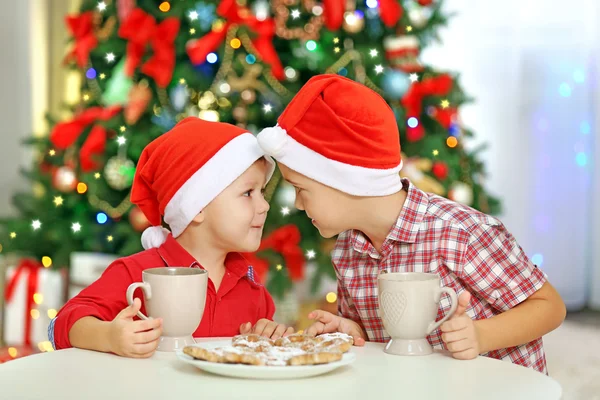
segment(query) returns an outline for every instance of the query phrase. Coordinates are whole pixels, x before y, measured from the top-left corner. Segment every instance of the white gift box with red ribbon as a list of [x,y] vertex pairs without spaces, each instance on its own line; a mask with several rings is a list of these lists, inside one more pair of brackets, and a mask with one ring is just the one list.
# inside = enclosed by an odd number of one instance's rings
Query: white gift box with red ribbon
[[64,275],[59,271],[45,268],[38,261],[30,259],[21,259],[17,266],[9,267],[6,275],[4,319],[4,342],[8,345],[30,345],[37,346],[48,341],[47,330],[49,323],[64,303],[65,281]]

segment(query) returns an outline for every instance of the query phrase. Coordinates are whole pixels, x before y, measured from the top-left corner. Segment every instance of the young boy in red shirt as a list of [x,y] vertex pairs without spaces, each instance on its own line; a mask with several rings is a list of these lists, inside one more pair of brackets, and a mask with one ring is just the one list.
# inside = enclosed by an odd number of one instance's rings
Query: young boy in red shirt
[[[149,144],[139,158],[130,200],[139,207],[153,226],[143,232],[142,241],[145,251],[117,260],[108,267],[101,277],[63,307],[49,327],[49,336],[56,349],[75,347],[113,353],[124,356],[142,358],[151,356],[157,347],[162,328],[160,319],[138,320],[134,317],[139,310],[145,312],[143,303],[137,297],[131,307],[127,305],[125,294],[129,284],[142,280],[142,270],[155,267],[187,267],[200,266],[208,271],[209,277],[205,311],[201,322],[193,337],[220,337],[252,332],[275,338],[292,333],[292,329],[271,321],[275,308],[271,296],[257,280],[252,268],[238,252],[252,252],[258,250],[269,205],[263,197],[263,189],[273,173],[274,163],[269,157],[265,157],[252,134],[232,125],[205,121],[191,116]],[[171,230],[161,227],[161,215]]]
[[[339,331],[353,335],[358,346],[366,340],[383,342],[389,339],[378,313],[377,275],[384,270],[391,272],[425,272],[439,274],[444,286],[453,288],[459,295],[459,306],[453,317],[427,337],[434,347],[448,349],[456,359],[470,359],[482,355],[505,360],[546,372],[546,362],[541,337],[559,326],[565,317],[565,305],[542,271],[533,264],[501,222],[471,208],[420,190],[398,175],[402,165],[397,122],[393,112],[381,97],[363,85],[335,75],[322,75],[313,78],[301,89],[279,118],[277,127],[264,129],[258,136],[260,146],[277,160],[284,178],[296,187],[296,208],[305,211],[324,238],[339,235],[331,257],[337,276],[339,317],[317,309],[308,316],[316,321],[306,332],[310,334]],[[442,297],[438,313],[438,320],[451,307],[448,298]]]

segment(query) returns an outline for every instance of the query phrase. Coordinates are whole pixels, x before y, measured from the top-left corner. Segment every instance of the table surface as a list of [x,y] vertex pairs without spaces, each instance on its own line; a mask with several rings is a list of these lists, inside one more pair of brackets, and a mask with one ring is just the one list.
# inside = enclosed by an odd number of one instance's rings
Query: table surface
[[381,343],[367,343],[365,347],[355,347],[351,350],[356,354],[356,361],[350,365],[321,376],[306,379],[273,381],[237,379],[208,374],[179,360],[174,353],[157,353],[148,359],[130,359],[108,354],[76,349],[69,349],[29,356],[0,365],[0,398],[13,400],[26,399],[62,400],[67,399],[189,399],[193,396],[204,399],[330,399],[334,400],[383,398],[396,399],[474,399],[499,400],[536,399],[551,400],[560,399],[562,391],[559,384],[547,376],[530,369],[503,361],[482,357],[468,361],[453,360],[446,352],[438,351],[428,356],[404,357],[385,354]]

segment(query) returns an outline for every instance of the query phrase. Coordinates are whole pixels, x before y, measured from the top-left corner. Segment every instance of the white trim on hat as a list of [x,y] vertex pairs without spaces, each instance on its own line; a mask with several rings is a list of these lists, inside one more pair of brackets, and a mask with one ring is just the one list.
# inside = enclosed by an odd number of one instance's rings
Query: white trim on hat
[[267,177],[267,182],[271,177],[275,167],[273,160],[265,154],[258,145],[255,137],[250,133],[246,132],[234,138],[225,145],[184,183],[170,200],[165,208],[164,219],[171,229],[174,238],[179,236],[199,212],[249,168],[258,158],[265,157],[270,164],[270,168]]
[[402,167],[402,160],[398,166],[388,169],[372,169],[340,162],[326,157],[303,145],[287,134],[286,130],[277,125],[275,127],[267,128],[260,132],[257,137],[259,144],[266,153],[291,169],[321,183],[351,195],[360,196],[384,196],[399,192],[403,188],[399,172]]

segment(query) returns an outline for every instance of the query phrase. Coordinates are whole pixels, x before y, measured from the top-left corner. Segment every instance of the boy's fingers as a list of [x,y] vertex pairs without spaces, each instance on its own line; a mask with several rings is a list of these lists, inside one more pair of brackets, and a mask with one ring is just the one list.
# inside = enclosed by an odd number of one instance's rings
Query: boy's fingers
[[262,335],[263,331],[265,330],[265,328],[270,321],[265,319],[261,319],[256,323],[252,329],[252,333],[260,335]]
[[282,324],[278,324],[276,328],[272,335],[271,334],[271,339],[277,339],[283,336],[288,328],[286,328],[286,326]]
[[478,356],[477,352],[472,348],[469,349],[464,351],[453,353],[452,352],[452,357],[456,359],[463,360],[468,360],[477,358]]
[[241,324],[239,330],[241,335],[242,334],[249,334],[252,328],[252,324],[250,322],[246,322],[246,323]]
[[143,332],[137,333],[134,336],[134,340],[136,344],[144,344],[156,341],[158,339],[159,339],[162,333],[162,329],[158,328],[147,332]]
[[463,318],[452,318],[442,324],[440,328],[442,332],[450,332],[457,331],[461,330],[465,328],[467,324],[467,321],[464,316]]
[[158,339],[151,342],[142,344],[138,344],[134,345],[134,353],[140,355],[144,355],[152,352],[155,351],[158,346]]
[[471,348],[472,348],[471,341],[470,341],[466,339],[461,340],[445,344],[450,352],[455,353],[465,351]]
[[365,341],[361,336],[353,336],[354,341],[354,345],[360,347],[364,346],[366,342]]
[[320,322],[316,322],[309,326],[304,333],[309,336],[315,336],[324,332],[325,325]]
[[130,305],[122,310],[118,315],[119,318],[132,318],[137,315],[137,313],[141,308],[141,300],[138,298],[134,298],[133,304]]
[[458,305],[456,311],[452,317],[450,318],[455,318],[465,314],[466,311],[469,305],[471,297],[471,294],[467,291],[463,291],[458,298]]
[[308,318],[311,319],[321,322],[325,324],[332,322],[335,316],[332,314],[328,312],[321,310],[315,310],[310,313],[309,312]]
[[135,321],[133,322],[134,332],[141,332],[150,330],[157,329],[162,326],[162,321],[161,317],[156,319],[143,320]]
[[278,325],[274,322],[270,322],[266,324],[262,331],[261,336],[264,336],[270,338],[274,333],[275,332]]
[[283,333],[283,337],[286,337],[290,335],[294,334],[294,330],[293,327],[288,327],[284,334]]
[[450,343],[465,339],[466,339],[467,335],[467,331],[465,330],[460,330],[456,331],[446,332],[442,333],[442,340],[446,343]]

